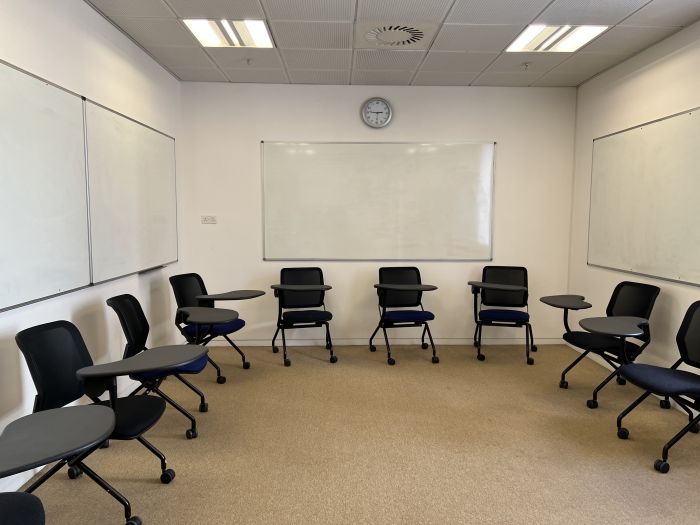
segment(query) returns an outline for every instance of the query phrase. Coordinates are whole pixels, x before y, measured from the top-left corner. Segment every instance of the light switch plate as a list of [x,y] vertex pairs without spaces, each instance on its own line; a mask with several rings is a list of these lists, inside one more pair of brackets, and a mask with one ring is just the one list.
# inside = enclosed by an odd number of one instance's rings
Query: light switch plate
[[217,224],[217,216],[211,215],[202,215],[201,218],[201,223],[204,224]]

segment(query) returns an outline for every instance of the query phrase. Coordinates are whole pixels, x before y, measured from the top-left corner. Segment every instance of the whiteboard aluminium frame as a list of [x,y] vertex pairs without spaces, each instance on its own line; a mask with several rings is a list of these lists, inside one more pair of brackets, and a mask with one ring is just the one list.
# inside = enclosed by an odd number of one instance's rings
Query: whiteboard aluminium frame
[[700,283],[698,283],[640,272],[630,269],[618,268],[590,262],[590,246],[592,199],[593,186],[594,150],[595,142],[607,138],[663,121],[680,116],[689,114],[700,111],[700,106],[655,119],[617,131],[596,137],[592,140],[591,157],[591,169],[589,191],[588,224],[586,258],[587,266],[620,272],[669,282],[673,282],[698,287],[700,287]]
[[[449,263],[454,262],[493,262],[494,239],[495,191],[496,173],[497,141],[453,141],[445,142],[425,140],[421,141],[380,141],[376,142],[364,141],[314,141],[296,140],[292,141],[274,140],[260,140],[260,158],[261,174],[260,178],[261,188],[261,206],[262,218],[261,222],[262,236],[262,261],[306,261],[310,262],[317,261],[344,262],[400,262],[404,261]],[[468,259],[422,258],[417,259],[409,258],[360,258],[356,259],[338,258],[268,258],[265,254],[265,191],[264,146],[266,142],[280,144],[367,144],[371,145],[382,144],[404,144],[408,145],[431,144],[479,144],[483,145],[492,144],[494,149],[491,167],[491,205],[489,221],[490,229],[489,258],[485,259]]]

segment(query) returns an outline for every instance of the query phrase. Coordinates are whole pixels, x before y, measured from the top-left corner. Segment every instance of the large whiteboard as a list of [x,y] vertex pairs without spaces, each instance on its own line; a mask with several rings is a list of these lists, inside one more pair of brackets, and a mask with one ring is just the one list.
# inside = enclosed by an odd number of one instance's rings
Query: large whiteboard
[[175,142],[172,138],[91,102],[86,102],[86,113],[92,266],[93,282],[100,282],[176,261],[178,256],[175,165]]
[[270,260],[491,260],[493,178],[495,143],[320,143],[266,142],[262,144],[264,231],[264,259]]
[[90,283],[83,119],[82,101],[79,97],[0,63],[0,181],[0,309],[42,298],[86,286]]
[[700,112],[691,111],[594,140],[593,150],[588,257],[589,264],[700,285],[700,214],[698,210],[700,199]]

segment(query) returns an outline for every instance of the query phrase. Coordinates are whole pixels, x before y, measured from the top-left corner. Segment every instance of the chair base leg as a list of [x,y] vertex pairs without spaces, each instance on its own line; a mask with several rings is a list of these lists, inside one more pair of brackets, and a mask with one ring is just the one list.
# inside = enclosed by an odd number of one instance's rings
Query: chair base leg
[[568,382],[566,379],[566,374],[570,371],[576,366],[588,355],[589,351],[584,351],[568,366],[562,371],[561,375],[561,379],[559,385],[560,388],[564,389],[568,389]]
[[619,375],[619,371],[616,367],[593,391],[592,398],[587,401],[587,408],[594,409],[598,407],[598,402],[597,400],[598,392],[604,388],[611,380]]
[[381,321],[380,321],[371,336],[369,340],[369,348],[371,352],[375,352],[377,347],[373,345],[373,340],[379,330],[380,330],[381,326]]
[[168,469],[167,462],[165,455],[151,443],[142,436],[136,438],[139,443],[140,443],[160,460],[161,472],[160,480],[164,484],[170,483],[175,477],[175,471],[172,469]]
[[250,362],[246,360],[246,356],[245,355],[232,339],[230,339],[228,335],[224,335],[224,337],[240,356],[242,360],[242,363],[243,369],[249,369],[250,367]]
[[387,332],[385,327],[383,326],[382,325],[382,329],[385,341],[387,352],[387,361],[388,365],[392,366],[396,363],[395,359],[391,356],[391,350],[390,346]]
[[272,351],[273,353],[277,353],[279,352],[279,348],[276,346],[275,345],[276,340],[280,330],[280,329],[279,325],[276,330],[271,343]]
[[219,366],[212,358],[208,356],[207,359],[209,363],[216,371],[216,381],[218,384],[222,384],[226,383],[226,377],[221,374],[221,370]]
[[205,397],[204,393],[193,384],[179,374],[173,375],[181,382],[198,395],[200,399],[199,411],[205,413],[203,412],[208,412],[208,404]]
[[190,421],[190,429],[187,430],[185,434],[187,439],[192,439],[198,437],[197,428],[197,424],[196,420],[193,415],[173,399],[165,393],[159,388],[154,388],[153,391],[159,396],[165,400],[168,404],[174,408]]
[[281,330],[283,346],[283,363],[285,367],[287,367],[291,366],[291,361],[288,359],[287,354],[287,350],[285,332],[284,328],[282,326]]
[[429,326],[426,321],[424,325],[423,338],[426,333],[427,333],[432,349],[432,356],[431,361],[434,365],[439,363],[439,359],[436,353],[436,349]]

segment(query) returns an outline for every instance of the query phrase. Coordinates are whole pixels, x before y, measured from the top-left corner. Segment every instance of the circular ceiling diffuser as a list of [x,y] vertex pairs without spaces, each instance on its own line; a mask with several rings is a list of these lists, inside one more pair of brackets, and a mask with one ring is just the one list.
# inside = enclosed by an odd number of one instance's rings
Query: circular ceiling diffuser
[[390,26],[385,26],[377,27],[367,32],[365,36],[367,40],[384,46],[406,46],[418,42],[424,38],[424,32],[414,27],[395,25]]

